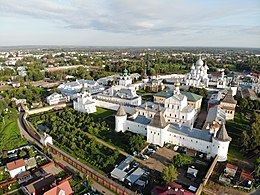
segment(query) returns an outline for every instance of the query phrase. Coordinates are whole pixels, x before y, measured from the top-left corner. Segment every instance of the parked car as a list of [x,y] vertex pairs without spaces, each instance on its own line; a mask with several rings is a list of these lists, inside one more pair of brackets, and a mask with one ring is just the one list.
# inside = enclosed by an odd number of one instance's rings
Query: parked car
[[159,147],[158,146],[154,144],[151,144],[147,147],[156,151]]
[[144,154],[141,154],[141,159],[144,160],[149,159],[149,156]]

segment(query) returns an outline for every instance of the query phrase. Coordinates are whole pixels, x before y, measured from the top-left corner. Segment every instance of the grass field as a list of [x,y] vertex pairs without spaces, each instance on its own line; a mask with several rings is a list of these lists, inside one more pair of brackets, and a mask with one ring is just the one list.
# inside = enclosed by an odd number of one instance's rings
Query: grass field
[[232,139],[232,140],[230,144],[228,156],[228,160],[232,162],[232,161],[236,161],[238,159],[242,160],[246,160],[244,156],[243,157],[244,153],[241,150],[240,145],[241,147],[240,138],[240,137],[243,131],[250,128],[250,121],[245,117],[244,113],[239,112],[239,110],[238,109],[235,113],[235,117],[233,121],[227,121],[226,126],[229,135]]
[[90,116],[91,116],[95,119],[103,119],[112,115],[115,115],[116,113],[116,111],[105,109],[104,109],[100,107],[95,108],[98,110],[94,113],[90,114]]
[[[17,109],[11,109],[9,107],[7,112],[6,112],[1,116],[0,117],[0,150],[11,150],[13,149],[27,144],[27,141],[21,137],[19,129],[17,123],[18,114],[16,110]],[[3,108],[5,104],[2,102],[0,106],[1,109],[5,109]]]

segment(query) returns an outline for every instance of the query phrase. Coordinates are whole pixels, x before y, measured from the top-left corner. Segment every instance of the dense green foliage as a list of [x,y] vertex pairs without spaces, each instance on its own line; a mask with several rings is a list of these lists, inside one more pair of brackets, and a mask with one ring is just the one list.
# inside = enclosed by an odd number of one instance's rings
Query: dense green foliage
[[[118,159],[119,153],[108,148],[97,142],[94,138],[90,138],[84,131],[90,132],[95,135],[102,131],[106,130],[108,127],[105,122],[99,123],[95,123],[92,118],[85,113],[79,112],[70,108],[66,108],[61,111],[47,114],[32,118],[32,121],[37,124],[38,121],[45,121],[42,123],[48,127],[46,132],[51,135],[56,142],[55,143],[59,145],[64,149],[70,149],[69,152],[73,152],[76,157],[83,159],[91,165],[96,167],[102,171],[107,172],[112,168]],[[85,130],[81,130],[82,127]]]
[[131,152],[139,151],[145,146],[145,142],[144,141],[145,137],[141,134],[137,134],[132,136],[131,136],[129,140],[129,143]]
[[193,162],[193,158],[187,155],[183,154],[179,154],[175,156],[174,156],[172,160],[172,162],[175,167],[181,167],[191,164]]
[[244,150],[252,150],[257,148],[260,147],[260,114],[256,113],[254,113],[252,118],[251,119],[251,125],[249,129],[245,129],[242,133],[241,139],[241,143]]
[[243,98],[239,98],[238,100],[238,104],[241,110],[244,112],[250,111],[251,113],[254,110],[260,110],[260,101],[258,100],[252,100]]
[[163,172],[162,173],[162,178],[165,182],[166,183],[173,181],[175,181],[177,179],[178,175],[178,174],[177,170],[173,164],[170,165],[164,168]]
[[[75,155],[75,157],[83,159],[91,165],[96,167],[104,172],[110,171],[114,164],[118,162],[121,157],[117,151],[114,151],[96,141],[94,137],[100,138],[118,147],[130,152],[139,150],[145,145],[144,137],[140,135],[131,136],[133,135],[131,133],[117,134],[106,121],[111,122],[110,116],[116,112],[100,108],[98,108],[96,113],[90,115],[75,110],[71,108],[66,108],[61,111],[32,116],[29,120],[36,126],[39,124],[45,125],[49,128],[45,131],[51,135],[56,142],[54,143],[60,146],[64,150]],[[108,116],[108,119],[104,119]],[[112,120],[114,120],[113,116]]]
[[16,110],[12,108],[8,107],[8,106],[4,100],[0,100],[0,115],[1,113],[0,120],[0,151],[7,150],[11,150],[13,149],[27,144],[27,141],[21,137],[19,129],[17,123],[18,114]]
[[208,91],[204,88],[198,88],[190,86],[188,91],[199,95],[203,96],[203,98],[207,98],[208,94]]
[[256,159],[255,164],[255,178],[256,178],[260,179],[260,157]]
[[30,105],[34,102],[39,102],[44,99],[43,98],[52,93],[52,90],[51,92],[47,92],[45,89],[38,87],[28,86],[28,87],[10,88],[6,88],[1,94],[1,95],[7,103],[13,107],[15,107],[15,105],[11,103],[10,99],[12,98],[21,99],[26,99],[28,104]]
[[[63,111],[69,115],[63,119],[67,122],[73,126],[73,125],[87,133],[88,133],[107,142],[116,147],[129,153],[131,153],[134,151],[139,151],[145,144],[145,137],[141,135],[137,135],[130,132],[121,133],[123,132],[118,133],[114,131],[114,117],[115,111],[108,110],[101,108],[97,107],[97,112],[93,113],[89,115],[88,114],[79,112],[72,109],[64,109]],[[42,124],[48,126],[48,122],[45,121],[49,116],[47,115],[54,115],[54,113],[49,113],[39,116],[34,116],[30,119],[36,127],[38,124]]]

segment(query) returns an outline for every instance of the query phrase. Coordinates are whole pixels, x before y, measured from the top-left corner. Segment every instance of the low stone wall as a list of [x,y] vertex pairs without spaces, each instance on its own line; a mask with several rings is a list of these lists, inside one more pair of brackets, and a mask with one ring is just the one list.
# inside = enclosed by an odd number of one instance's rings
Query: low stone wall
[[[103,108],[117,111],[119,107],[119,104],[109,102],[97,99],[95,100],[96,102],[96,106],[101,107]],[[128,106],[124,105],[125,110],[128,114],[129,113],[133,112],[135,107]]]
[[35,114],[43,112],[49,111],[53,109],[61,109],[68,106],[70,106],[73,104],[71,102],[67,103],[63,103],[55,105],[47,106],[39,108],[32,109],[28,111],[25,112],[29,114],[27,115]]
[[218,161],[218,156],[216,156],[210,167],[208,171],[203,179],[203,181],[200,185],[196,192],[196,195],[200,195],[203,189],[203,188],[207,183],[216,165]]

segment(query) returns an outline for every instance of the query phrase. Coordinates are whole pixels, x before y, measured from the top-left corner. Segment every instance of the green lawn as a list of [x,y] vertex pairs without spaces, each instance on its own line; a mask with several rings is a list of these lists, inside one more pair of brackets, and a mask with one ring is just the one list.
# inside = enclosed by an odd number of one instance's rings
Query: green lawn
[[98,110],[94,113],[90,114],[90,116],[91,116],[95,119],[102,119],[108,117],[112,115],[115,115],[116,111],[106,109],[99,107],[95,108]]
[[240,141],[240,137],[243,131],[250,128],[250,121],[245,117],[244,113],[239,112],[239,110],[236,110],[235,115],[235,117],[233,121],[227,121],[226,126],[229,135],[232,139],[229,149],[228,158],[229,161],[235,161],[238,159],[242,160],[242,159],[246,160],[243,155],[243,152],[241,152],[241,147],[240,149],[241,144]]
[[8,108],[10,110],[4,114],[4,118],[3,119],[0,115],[0,150],[11,150],[27,144],[27,141],[21,137],[19,129],[17,123],[18,114],[16,110]]

